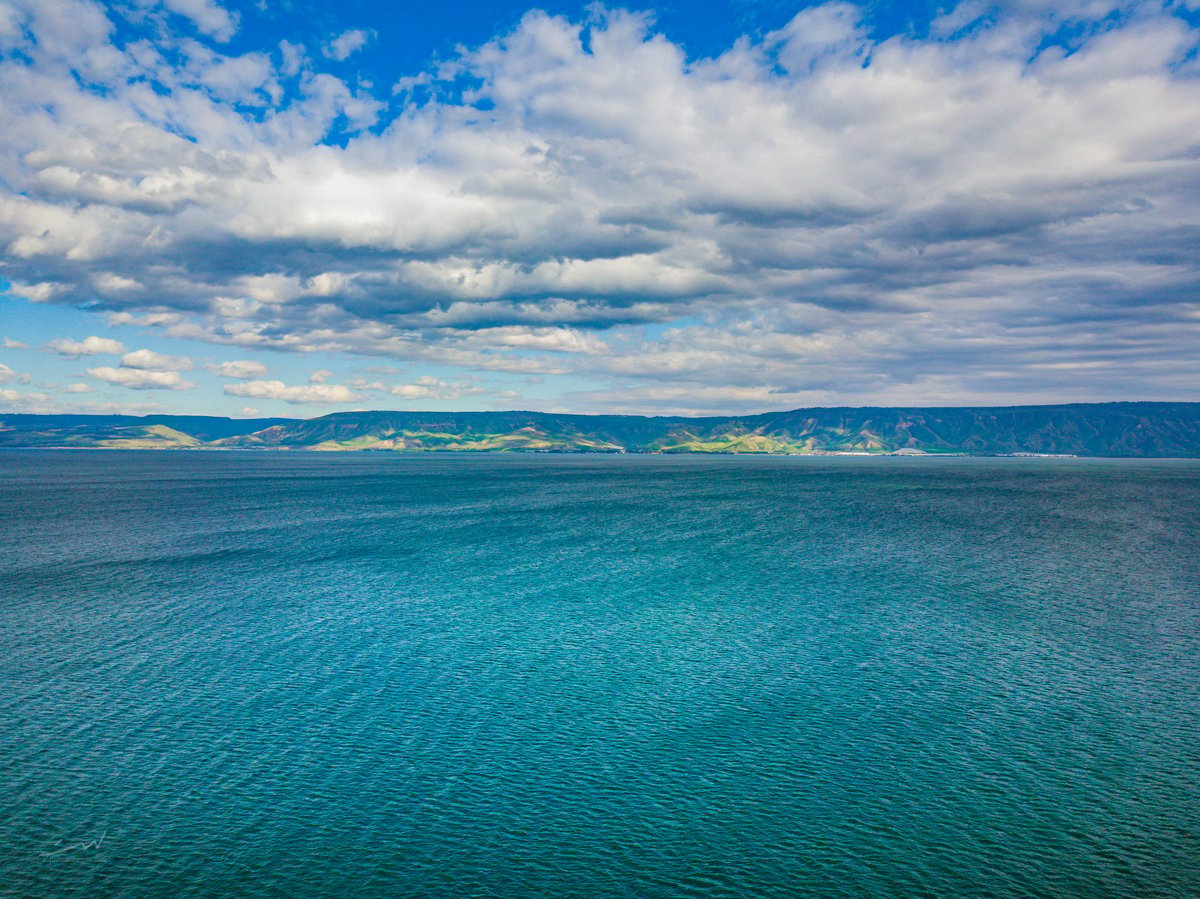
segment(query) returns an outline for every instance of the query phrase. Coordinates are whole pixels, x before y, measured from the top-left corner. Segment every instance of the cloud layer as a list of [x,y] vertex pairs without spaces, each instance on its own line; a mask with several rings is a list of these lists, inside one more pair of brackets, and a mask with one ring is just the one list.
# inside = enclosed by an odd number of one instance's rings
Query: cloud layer
[[[236,56],[221,50],[237,19],[210,0],[166,3],[210,41],[159,28],[122,43],[108,9],[81,0],[0,0],[0,114],[21,126],[0,133],[1,275],[33,302],[91,304],[111,321],[212,343],[293,351],[330,351],[440,364],[461,371],[514,373],[572,384],[562,404],[584,409],[727,411],[837,401],[928,402],[1191,397],[1200,376],[1200,92],[1196,28],[1160,3],[958,5],[922,34],[872,41],[860,8],[840,2],[806,9],[779,32],[739,40],[720,58],[692,60],[640,14],[601,10],[587,23],[529,13],[515,31],[385,90],[344,82],[319,68],[319,55],[289,44]],[[298,402],[357,402],[362,391],[333,383],[289,386],[251,367],[216,372],[238,380],[225,393]],[[95,377],[132,387],[168,387],[188,367],[139,357],[138,364],[89,370]],[[342,60],[370,37],[349,30],[321,51]],[[59,341],[65,356],[124,351]]]
[[311,405],[323,405],[354,402],[362,399],[361,395],[342,385],[317,384],[290,386],[279,380],[253,380],[225,386],[224,391],[228,396],[262,398],[281,400],[290,404]]
[[177,371],[148,370],[125,367],[117,368],[104,366],[88,369],[88,374],[99,380],[136,390],[166,389],[175,390],[187,390],[195,385],[183,379]]
[[113,339],[94,336],[89,336],[80,341],[76,341],[69,339],[59,339],[51,341],[46,345],[45,350],[64,356],[75,358],[83,356],[102,355],[115,355],[124,352],[124,345],[120,342]]

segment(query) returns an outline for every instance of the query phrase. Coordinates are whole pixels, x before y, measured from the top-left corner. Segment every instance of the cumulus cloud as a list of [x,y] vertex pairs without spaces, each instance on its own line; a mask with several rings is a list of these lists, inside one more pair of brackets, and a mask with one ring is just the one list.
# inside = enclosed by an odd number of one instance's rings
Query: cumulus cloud
[[237,17],[222,6],[210,0],[163,0],[163,5],[173,12],[191,21],[197,30],[222,42],[229,40],[237,30]]
[[86,370],[92,377],[108,383],[137,390],[165,389],[174,390],[187,390],[196,386],[191,382],[184,380],[177,371],[161,371],[130,368],[97,367]]
[[256,380],[237,384],[227,385],[224,389],[225,394],[231,396],[276,399],[292,404],[307,405],[322,405],[355,402],[363,398],[345,385],[317,384],[290,386],[279,380]]
[[192,361],[186,357],[174,356],[163,354],[147,349],[140,349],[123,355],[120,360],[121,367],[139,369],[149,371],[169,372],[187,371],[194,367]]
[[[589,406],[650,389],[699,410],[724,391],[733,407],[851,399],[913,401],[1194,396],[1200,328],[1200,72],[1194,63],[1198,31],[1169,8],[1149,2],[1034,3],[947,6],[930,39],[904,34],[873,40],[863,7],[838,2],[807,8],[777,32],[739,40],[714,59],[693,59],[639,14],[600,11],[586,23],[530,12],[515,29],[405,82],[431,90],[420,104],[402,92],[393,111],[367,89],[323,72],[295,46],[231,55],[172,38],[120,44],[109,7],[70,0],[72,28],[61,26],[67,0],[21,1],[0,68],[8,119],[26,124],[0,133],[0,271],[17,293],[39,302],[89,304],[119,322],[157,328],[171,336],[253,349],[362,354],[455,368],[585,380],[598,386],[575,397]],[[214,38],[232,33],[207,0],[175,0],[174,6]],[[326,54],[343,60],[369,37],[349,31],[328,44]]]
[[391,386],[387,392],[404,400],[454,400],[470,395],[485,394],[486,390],[469,382],[456,382],[450,383],[431,376],[421,376],[411,383]]
[[324,55],[338,61],[344,61],[364,46],[373,36],[373,32],[363,29],[352,29],[344,32],[331,40],[323,49]]
[[20,376],[10,367],[3,363],[0,363],[0,384],[6,384],[18,380]]
[[119,340],[90,336],[81,341],[76,341],[68,339],[61,339],[53,340],[46,344],[45,350],[64,356],[75,357],[98,355],[116,355],[124,352],[124,346]]
[[6,336],[3,340],[2,344],[3,348],[8,349],[20,350],[29,348],[28,344],[12,339]]
[[94,392],[94,389],[88,384],[81,382],[69,384],[65,389],[65,392],[71,394],[81,394]]
[[267,368],[263,363],[247,360],[232,360],[209,366],[209,370],[215,375],[233,379],[246,380],[260,377],[266,374]]

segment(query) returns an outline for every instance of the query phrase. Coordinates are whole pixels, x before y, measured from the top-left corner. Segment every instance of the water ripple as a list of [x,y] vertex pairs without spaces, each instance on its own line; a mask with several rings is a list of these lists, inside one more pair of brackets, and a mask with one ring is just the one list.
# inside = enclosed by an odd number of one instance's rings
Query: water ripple
[[1200,896],[1200,465],[1189,461],[410,457],[9,453],[0,474],[0,678],[0,891],[19,896],[1045,896]]

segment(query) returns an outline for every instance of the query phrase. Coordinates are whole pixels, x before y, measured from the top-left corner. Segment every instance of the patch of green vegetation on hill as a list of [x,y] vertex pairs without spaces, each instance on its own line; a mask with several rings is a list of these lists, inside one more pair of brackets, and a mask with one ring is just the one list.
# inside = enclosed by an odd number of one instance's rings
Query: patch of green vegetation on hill
[[657,450],[663,453],[687,453],[784,454],[793,455],[812,452],[792,441],[760,434],[742,434],[740,435],[724,435],[709,439],[695,437],[677,442],[660,444]]
[[623,448],[613,443],[580,436],[551,435],[532,426],[507,433],[479,433],[459,434],[443,431],[403,430],[384,434],[368,433],[353,437],[324,440],[305,448],[320,451],[343,451],[366,450],[413,452],[620,452]]
[[147,425],[111,425],[104,422],[91,425],[79,425],[59,430],[51,429],[24,431],[0,431],[0,446],[113,449],[172,449],[195,448],[203,445],[203,441],[194,436],[161,424]]
[[103,448],[138,449],[177,448],[193,448],[201,445],[201,441],[194,437],[163,425],[150,425],[150,426],[115,429],[121,432],[109,438],[98,440],[96,446]]

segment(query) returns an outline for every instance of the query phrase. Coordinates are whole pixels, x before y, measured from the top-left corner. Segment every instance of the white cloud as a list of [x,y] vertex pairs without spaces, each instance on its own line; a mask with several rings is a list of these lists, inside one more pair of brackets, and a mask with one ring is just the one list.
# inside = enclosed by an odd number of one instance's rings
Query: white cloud
[[3,348],[8,349],[20,350],[29,348],[28,344],[4,336],[2,344]]
[[140,349],[123,355],[120,360],[121,367],[151,371],[158,371],[162,372],[191,370],[194,366],[189,358],[163,354],[147,349]]
[[0,384],[4,384],[9,383],[18,379],[19,375],[8,366],[0,362]]
[[173,12],[190,20],[199,31],[223,42],[232,38],[237,29],[237,16],[212,0],[163,0],[164,5]]
[[[587,25],[532,12],[511,32],[403,83],[433,90],[368,131],[388,109],[367,87],[338,80],[295,44],[231,55],[175,35],[170,49],[114,44],[105,6],[73,0],[22,3],[8,41],[37,37],[0,62],[0,87],[13,127],[0,134],[0,243],[13,293],[41,303],[98,304],[114,323],[160,328],[168,335],[236,347],[365,354],[458,368],[569,377],[620,391],[661,387],[705,397],[711,387],[756,404],[807,397],[920,398],[935,385],[941,396],[1082,392],[1094,398],[1148,394],[1194,398],[1197,339],[1200,88],[1193,59],[1199,31],[1158,4],[1093,2],[948,5],[931,41],[904,34],[871,42],[863,8],[836,2],[806,9],[776,33],[742,39],[716,59],[694,60],[637,14],[599,11]],[[233,34],[220,6],[195,0],[184,13],[215,37]],[[1105,375],[1090,367],[1086,384],[1044,364],[1088,365],[1099,357],[1121,362]],[[344,59],[367,35],[345,32],[327,50]],[[267,370],[220,367],[221,376],[256,380]],[[1073,53],[1054,45],[1067,22]]]
[[79,382],[68,385],[65,389],[65,392],[71,394],[81,394],[94,392],[94,389],[86,383]]
[[263,363],[249,360],[232,360],[209,366],[209,370],[214,374],[221,377],[244,380],[261,377],[266,374],[267,368]]
[[433,399],[438,400],[453,400],[469,395],[480,395],[487,391],[469,382],[456,382],[450,383],[431,376],[421,376],[411,383],[392,386],[387,391],[392,395],[407,400]]
[[309,382],[313,384],[321,384],[326,382],[333,373],[328,370],[320,369],[318,370],[313,370],[309,376]]
[[862,56],[868,45],[866,33],[859,23],[864,11],[850,3],[833,2],[802,10],[781,30],[767,36],[766,42],[776,53],[780,64],[791,73],[806,73],[824,59],[836,60]]
[[22,393],[12,390],[0,389],[0,401],[4,401],[9,407],[4,411],[40,414],[49,414],[142,415],[164,411],[161,404],[151,403],[81,402],[77,400],[40,393]]
[[161,389],[180,390],[188,390],[195,386],[192,382],[184,380],[177,371],[160,371],[129,368],[98,367],[88,369],[88,374],[99,380],[137,390]]
[[74,357],[109,354],[113,355],[123,353],[124,345],[119,341],[113,339],[94,336],[88,336],[82,341],[75,341],[68,339],[53,340],[46,344],[46,349],[60,355]]
[[469,340],[485,345],[519,348],[559,353],[595,354],[604,352],[608,347],[595,335],[564,327],[531,327],[514,325],[501,327],[477,329],[471,336]]
[[351,29],[342,33],[328,43],[323,49],[324,55],[338,61],[343,61],[363,47],[373,37],[373,32],[362,29]]
[[354,402],[362,399],[361,395],[342,385],[318,384],[299,386],[289,386],[279,380],[259,380],[225,386],[224,391],[229,396],[276,399],[292,404],[321,405]]
[[294,77],[298,75],[306,59],[305,48],[301,45],[292,43],[286,40],[281,40],[278,46],[282,62],[280,73],[286,77]]

